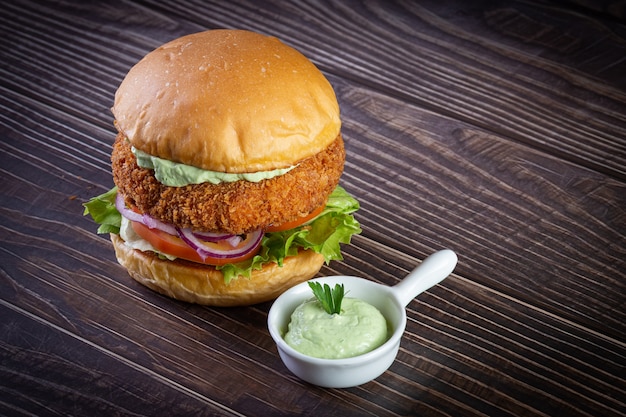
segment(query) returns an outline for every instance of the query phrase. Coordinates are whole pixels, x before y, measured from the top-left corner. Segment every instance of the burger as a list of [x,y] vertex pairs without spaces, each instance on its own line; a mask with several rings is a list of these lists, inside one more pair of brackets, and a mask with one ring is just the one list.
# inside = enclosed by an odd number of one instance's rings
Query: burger
[[109,233],[117,260],[135,280],[158,292],[183,301],[216,306],[241,306],[272,300],[289,287],[315,276],[325,262],[342,259],[340,248],[361,230],[353,215],[360,204],[338,184],[346,161],[338,103],[332,86],[316,66],[301,53],[273,37],[242,30],[219,29],[199,32],[173,40],[149,53],[129,70],[116,92],[112,112],[117,133],[111,157],[114,188],[86,202],[84,212],[100,224],[98,233]]

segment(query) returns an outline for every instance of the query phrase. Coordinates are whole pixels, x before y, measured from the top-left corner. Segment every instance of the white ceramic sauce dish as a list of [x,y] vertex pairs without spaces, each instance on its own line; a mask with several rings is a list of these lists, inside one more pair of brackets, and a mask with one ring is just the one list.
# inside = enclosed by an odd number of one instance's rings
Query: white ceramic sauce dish
[[344,284],[347,297],[362,299],[378,308],[388,322],[390,337],[384,344],[370,352],[354,357],[342,359],[321,359],[302,354],[287,344],[283,338],[287,331],[292,313],[302,303],[314,297],[308,282],[301,283],[286,291],[275,300],[268,314],[268,326],[270,334],[276,343],[279,354],[286,367],[299,378],[314,385],[331,388],[347,388],[363,384],[376,378],[386,371],[395,360],[406,325],[406,307],[414,297],[445,279],[455,268],[458,256],[448,248],[437,252],[427,258],[400,282],[393,286],[386,286],[362,278],[350,276],[334,276],[311,279],[322,284],[326,283],[332,288],[337,284]]

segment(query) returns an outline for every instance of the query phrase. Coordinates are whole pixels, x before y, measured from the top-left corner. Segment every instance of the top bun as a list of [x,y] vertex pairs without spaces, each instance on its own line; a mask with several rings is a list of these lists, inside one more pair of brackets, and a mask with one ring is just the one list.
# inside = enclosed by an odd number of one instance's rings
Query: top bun
[[323,150],[335,140],[340,130],[339,108],[333,88],[317,67],[303,55],[275,38],[243,30],[211,30],[185,36],[172,41],[149,53],[131,69],[116,92],[113,110],[117,127],[133,146],[153,156],[213,171],[237,173],[262,171],[288,167]]

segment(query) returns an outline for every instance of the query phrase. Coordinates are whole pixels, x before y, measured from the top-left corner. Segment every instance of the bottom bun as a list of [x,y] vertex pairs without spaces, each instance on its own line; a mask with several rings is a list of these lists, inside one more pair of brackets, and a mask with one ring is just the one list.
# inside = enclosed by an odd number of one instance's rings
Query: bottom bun
[[254,270],[250,279],[242,277],[232,280],[228,285],[224,281],[223,274],[215,268],[190,262],[170,261],[161,259],[152,252],[144,252],[130,248],[119,235],[111,233],[110,237],[113,244],[118,262],[127,269],[130,276],[150,289],[178,300],[205,305],[225,307],[250,305],[272,300],[289,288],[314,277],[320,270],[324,262],[323,256],[310,250],[304,250],[295,256],[287,257],[281,267],[274,263],[266,265],[260,270]]

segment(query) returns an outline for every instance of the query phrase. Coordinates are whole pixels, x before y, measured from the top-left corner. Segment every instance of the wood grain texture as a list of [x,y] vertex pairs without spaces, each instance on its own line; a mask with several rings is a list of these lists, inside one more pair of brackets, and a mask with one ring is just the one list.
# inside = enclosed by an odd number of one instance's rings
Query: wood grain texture
[[[0,22],[0,176],[0,415],[115,415],[536,416],[618,416],[626,413],[626,81],[626,32],[618,2],[539,1],[414,2],[396,1],[237,1],[226,2],[158,1],[100,2],[48,1],[4,2]],[[217,27],[239,27],[272,34],[303,51],[323,70],[337,91],[348,158],[342,183],[363,205],[358,214],[364,232],[345,248],[345,260],[323,267],[321,275],[349,274],[393,286],[433,250],[449,247],[460,255],[454,275],[409,303],[407,329],[396,361],[379,379],[344,391],[323,389],[300,382],[282,365],[265,325],[271,302],[247,308],[216,309],[182,303],[157,295],[131,280],[116,262],[110,243],[82,213],[81,203],[112,186],[109,157],[115,133],[110,112],[114,91],[128,69],[148,51],[182,34]]]

